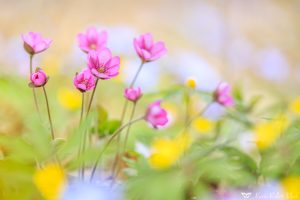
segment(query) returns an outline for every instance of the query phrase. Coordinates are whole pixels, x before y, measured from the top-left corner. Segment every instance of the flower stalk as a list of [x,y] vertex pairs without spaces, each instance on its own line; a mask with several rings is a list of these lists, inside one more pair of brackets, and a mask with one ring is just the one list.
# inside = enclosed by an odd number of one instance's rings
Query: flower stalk
[[47,110],[48,117],[50,126],[51,133],[52,139],[53,141],[55,138],[53,127],[51,116],[50,111],[48,99],[47,93],[45,87],[46,86],[42,86],[45,98]]
[[94,176],[100,160],[103,154],[113,140],[116,136],[120,135],[121,131],[127,127],[139,121],[144,119],[144,116],[138,118],[134,120],[133,120],[122,126],[112,134],[111,138],[108,140],[103,149],[99,154],[92,169],[91,175],[90,177],[90,181],[92,181]]

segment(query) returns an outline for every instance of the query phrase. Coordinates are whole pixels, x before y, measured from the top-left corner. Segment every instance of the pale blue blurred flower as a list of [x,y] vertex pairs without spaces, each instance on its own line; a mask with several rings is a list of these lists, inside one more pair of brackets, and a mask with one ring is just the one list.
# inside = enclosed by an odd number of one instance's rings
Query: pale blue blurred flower
[[287,79],[289,71],[289,65],[287,60],[285,56],[279,49],[273,48],[271,49],[267,49],[262,51],[258,53],[257,58],[257,63],[259,71],[259,75],[269,80],[278,81],[282,81]]
[[[182,33],[188,38],[192,38],[192,42],[200,46],[208,52],[218,56],[222,55],[223,51],[223,47],[225,39],[224,36],[224,30],[226,27],[224,20],[224,18],[218,9],[218,8],[203,1],[199,2],[194,2],[193,6],[188,10],[188,14],[186,15],[183,23],[179,23],[178,24],[178,30]],[[186,28],[181,28],[184,22]]]
[[207,62],[198,55],[196,53],[183,51],[180,51],[175,54],[168,60],[170,60],[167,66],[170,73],[175,74],[178,78],[181,83],[185,82],[186,79],[191,76],[196,78],[197,80],[197,88],[200,89],[209,91],[213,91],[217,86],[221,79],[217,71]]
[[61,200],[123,200],[120,188],[111,188],[108,183],[108,185],[94,183],[84,182],[86,183],[80,182],[74,182],[69,185],[68,185],[64,194]]
[[[134,86],[141,87],[144,93],[148,92],[152,92],[157,90],[157,88],[161,74],[163,73],[163,69],[160,65],[158,61],[154,62],[145,63],[142,70],[139,75],[137,80]],[[141,62],[139,58],[137,57],[136,61],[132,61],[127,63],[126,68],[123,72],[124,72],[124,76],[125,82],[129,85],[133,79],[134,76],[137,71],[139,66]]]
[[110,27],[106,29],[108,31],[109,35],[107,44],[108,48],[112,49],[113,54],[122,55],[129,57],[132,57],[136,55],[135,52],[133,45],[133,39],[138,36],[138,33],[132,28],[128,26],[117,26],[113,27]]

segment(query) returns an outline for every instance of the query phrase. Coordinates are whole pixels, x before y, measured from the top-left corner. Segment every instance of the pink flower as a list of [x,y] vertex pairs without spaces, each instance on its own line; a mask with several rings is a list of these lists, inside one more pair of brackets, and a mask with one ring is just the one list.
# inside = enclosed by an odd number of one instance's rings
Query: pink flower
[[141,90],[138,86],[138,88],[126,88],[124,92],[124,95],[126,99],[133,102],[137,102],[141,97],[142,95]]
[[118,75],[119,73],[120,58],[118,56],[114,57],[112,57],[112,55],[109,49],[105,48],[99,52],[95,51],[90,51],[88,55],[88,67],[93,75],[98,78],[100,79],[104,79],[104,80],[112,78]]
[[224,106],[229,107],[227,106],[232,106],[234,105],[234,101],[232,96],[230,95],[231,91],[231,86],[227,83],[223,82],[219,84],[214,94],[215,101]]
[[89,69],[83,69],[80,73],[76,74],[73,81],[74,85],[79,91],[84,92],[88,91],[94,88],[95,86],[95,78],[91,73]]
[[29,84],[30,87],[39,87],[43,86],[47,83],[48,79],[47,75],[46,74],[42,69],[38,68],[37,68],[35,72],[30,76],[30,80],[31,82]]
[[26,34],[22,34],[22,38],[24,42],[24,48],[29,54],[33,55],[44,51],[49,48],[50,44],[51,44],[52,40],[44,38],[38,33],[32,32],[30,32]]
[[79,43],[79,47],[85,52],[87,53],[92,50],[99,51],[106,47],[107,39],[107,32],[105,31],[98,31],[95,27],[91,27],[87,29],[86,33],[79,33],[77,37]]
[[152,124],[154,128],[158,128],[158,126],[163,126],[168,122],[167,113],[165,109],[161,108],[160,104],[162,103],[160,101],[156,101],[154,102],[148,106],[148,108],[146,112],[145,119],[147,121],[151,124]]
[[151,34],[149,33],[147,33],[142,35],[138,38],[135,38],[134,41],[134,45],[136,52],[141,59],[145,62],[148,62],[153,61],[159,58],[165,54],[166,54],[167,50],[165,47],[164,42],[158,41],[160,42],[154,42]]

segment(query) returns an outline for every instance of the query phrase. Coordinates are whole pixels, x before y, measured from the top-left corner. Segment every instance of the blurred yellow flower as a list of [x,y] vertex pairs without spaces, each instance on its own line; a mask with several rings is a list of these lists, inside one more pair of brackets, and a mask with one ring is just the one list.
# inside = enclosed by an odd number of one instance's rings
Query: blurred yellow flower
[[37,169],[35,173],[34,172],[33,180],[36,186],[46,200],[58,200],[64,190],[66,183],[66,178],[65,174],[63,170],[58,164],[52,164],[54,163],[46,165],[43,169]]
[[278,138],[284,130],[287,124],[287,120],[286,117],[282,116],[279,117],[279,118],[257,125],[254,131],[255,137],[255,141],[259,149],[263,149],[267,148],[273,144]]
[[193,122],[193,126],[196,131],[202,134],[205,134],[211,132],[214,126],[214,122],[206,118],[202,117],[200,117],[196,118]]
[[291,111],[298,115],[300,115],[300,97],[295,98],[290,104],[289,107]]
[[81,93],[78,91],[74,89],[62,88],[58,90],[58,100],[61,105],[65,108],[70,110],[74,110],[79,108],[81,105]]
[[186,79],[185,85],[190,88],[193,89],[195,89],[197,85],[197,82],[195,78],[194,77],[190,77]]
[[281,184],[285,193],[284,197],[285,196],[286,197],[285,200],[300,200],[300,176],[291,176],[284,178],[281,182]]
[[188,134],[187,133],[183,133],[183,134],[178,136],[174,139],[168,139],[164,138],[156,139],[153,144],[152,146],[153,152],[149,159],[149,162],[152,167],[156,169],[164,169],[169,167],[173,165],[180,157],[188,147],[190,143],[190,139]]

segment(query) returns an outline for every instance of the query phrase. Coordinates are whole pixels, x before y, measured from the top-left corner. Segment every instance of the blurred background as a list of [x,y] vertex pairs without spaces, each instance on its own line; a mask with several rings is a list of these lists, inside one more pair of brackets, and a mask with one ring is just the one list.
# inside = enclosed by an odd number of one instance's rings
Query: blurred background
[[300,62],[298,54],[300,47],[300,25],[300,2],[295,0],[180,0],[175,3],[171,0],[136,1],[132,0],[111,1],[99,0],[56,0],[51,1],[35,0],[19,1],[15,0],[9,1],[1,0],[0,16],[0,51],[1,75],[15,73],[27,73],[27,56],[22,48],[20,34],[30,31],[40,32],[46,37],[53,39],[53,44],[47,53],[38,56],[42,63],[49,69],[49,73],[60,73],[75,69],[84,65],[83,57],[77,46],[76,35],[90,26],[96,26],[109,32],[109,47],[116,53],[124,56],[123,68],[130,66],[125,62],[137,60],[132,45],[132,38],[144,32],[151,32],[157,40],[165,41],[169,50],[168,56],[161,61],[170,73],[200,76],[199,84],[203,87],[209,87],[209,81],[216,81],[225,77],[234,81],[247,80],[250,75],[274,82],[287,83],[297,83],[300,77]]
[[[151,32],[156,40],[161,40],[165,42],[169,53],[157,62],[148,63],[137,82],[146,92],[151,92],[168,87],[173,84],[182,83],[190,76],[197,78],[197,88],[205,90],[212,90],[222,80],[239,85],[245,90],[246,95],[256,93],[266,96],[272,95],[264,101],[280,100],[284,103],[298,95],[298,87],[300,80],[300,25],[300,1],[296,0],[180,0],[176,1],[170,0],[134,1],[136,0],[109,1],[101,0],[34,0],[20,1],[14,0],[8,1],[0,0],[0,73],[2,85],[0,87],[1,102],[2,116],[13,116],[12,119],[18,121],[18,115],[13,111],[24,107],[24,103],[27,98],[31,105],[31,94],[27,86],[28,63],[29,59],[23,48],[20,35],[29,31],[40,32],[44,37],[53,39],[52,46],[46,51],[34,57],[34,67],[42,66],[50,76],[53,84],[49,84],[53,107],[69,110],[76,110],[80,105],[80,95],[72,86],[73,75],[87,65],[85,55],[78,47],[76,37],[79,32],[84,32],[87,27],[94,26],[100,29],[107,30],[109,34],[108,45],[115,55],[120,55],[122,60],[121,66],[122,72],[118,79],[111,80],[109,84],[117,84],[130,81],[140,61],[136,55],[132,44],[133,38],[145,32]],[[103,94],[103,102],[108,105],[114,104],[116,100],[105,102],[105,98],[112,94],[119,98],[123,95],[121,90],[108,91],[105,83],[101,89]],[[117,117],[119,113],[117,105],[112,115]],[[13,125],[14,129],[20,125]],[[29,113],[28,109],[23,114]],[[20,79],[15,77],[24,77]]]

